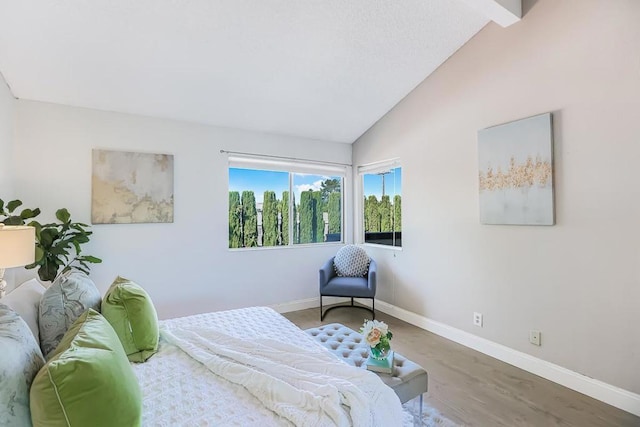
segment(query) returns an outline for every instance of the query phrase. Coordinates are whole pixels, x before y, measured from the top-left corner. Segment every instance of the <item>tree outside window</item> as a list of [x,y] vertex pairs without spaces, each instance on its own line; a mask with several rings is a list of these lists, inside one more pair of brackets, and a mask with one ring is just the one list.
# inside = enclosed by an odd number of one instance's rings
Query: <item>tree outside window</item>
[[391,168],[362,173],[364,194],[363,205],[363,220],[364,242],[368,243],[399,247],[401,246],[402,231],[401,202],[401,167]]
[[342,241],[342,177],[266,170],[229,167],[229,248],[271,247],[298,244],[313,244],[333,241],[338,242]]

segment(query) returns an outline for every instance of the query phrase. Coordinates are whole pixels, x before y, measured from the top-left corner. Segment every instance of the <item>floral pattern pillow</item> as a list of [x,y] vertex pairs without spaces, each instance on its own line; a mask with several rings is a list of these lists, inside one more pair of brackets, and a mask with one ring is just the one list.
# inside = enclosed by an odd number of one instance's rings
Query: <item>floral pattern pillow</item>
[[31,421],[29,395],[32,382],[35,376],[44,364],[44,360],[38,344],[29,327],[23,319],[14,311],[4,304],[0,304],[0,426],[31,426]]
[[40,343],[41,349],[47,360],[71,325],[86,311],[91,308],[99,312],[101,304],[101,296],[93,281],[86,274],[76,271],[70,271],[57,278],[51,286],[45,292],[40,302],[39,311],[39,321]]

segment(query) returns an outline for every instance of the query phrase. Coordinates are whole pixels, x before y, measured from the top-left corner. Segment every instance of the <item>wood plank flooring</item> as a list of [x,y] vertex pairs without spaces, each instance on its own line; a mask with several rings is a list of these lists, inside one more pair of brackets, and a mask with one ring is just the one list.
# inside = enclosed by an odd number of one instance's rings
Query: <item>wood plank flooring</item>
[[[579,393],[426,331],[380,312],[376,312],[376,319],[385,321],[394,333],[392,344],[393,349],[424,367],[429,375],[429,391],[425,396],[425,403],[435,408],[448,418],[461,425],[490,427],[497,426],[565,426],[588,427],[597,426],[640,427],[640,418]],[[341,323],[355,330],[359,329],[368,314],[365,310],[345,308],[331,311],[321,323],[318,308],[287,313],[283,315],[302,329],[330,323]]]

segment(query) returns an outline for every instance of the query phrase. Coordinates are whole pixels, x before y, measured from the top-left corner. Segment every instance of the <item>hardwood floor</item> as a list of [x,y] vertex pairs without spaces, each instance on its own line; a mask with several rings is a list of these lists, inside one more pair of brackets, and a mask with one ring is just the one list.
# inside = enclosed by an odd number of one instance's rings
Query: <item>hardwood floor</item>
[[[425,403],[435,408],[448,418],[461,425],[490,427],[497,426],[573,426],[580,427],[603,426],[640,426],[640,418],[579,393],[426,331],[380,312],[376,312],[376,319],[385,321],[394,333],[392,344],[393,349],[424,367],[429,375],[429,391],[425,396]],[[302,329],[333,323],[341,323],[355,330],[359,329],[368,313],[360,309],[340,309],[331,311],[321,323],[318,308],[287,313],[283,315]]]

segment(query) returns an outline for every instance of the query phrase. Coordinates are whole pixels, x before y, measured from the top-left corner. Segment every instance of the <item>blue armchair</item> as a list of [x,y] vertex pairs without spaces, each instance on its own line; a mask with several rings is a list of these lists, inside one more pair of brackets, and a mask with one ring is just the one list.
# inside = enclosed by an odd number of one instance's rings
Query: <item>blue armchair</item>
[[[359,277],[348,277],[338,276],[334,267],[334,261],[335,257],[333,257],[325,263],[319,271],[320,311],[322,321],[327,313],[335,308],[350,307],[362,308],[369,311],[375,320],[375,299],[376,287],[377,265],[375,261],[371,258],[366,275]],[[351,297],[351,305],[344,305],[332,306],[323,313],[323,307],[322,300],[323,296],[344,297]],[[354,305],[354,298],[368,298],[372,300],[372,308],[364,306]]]

